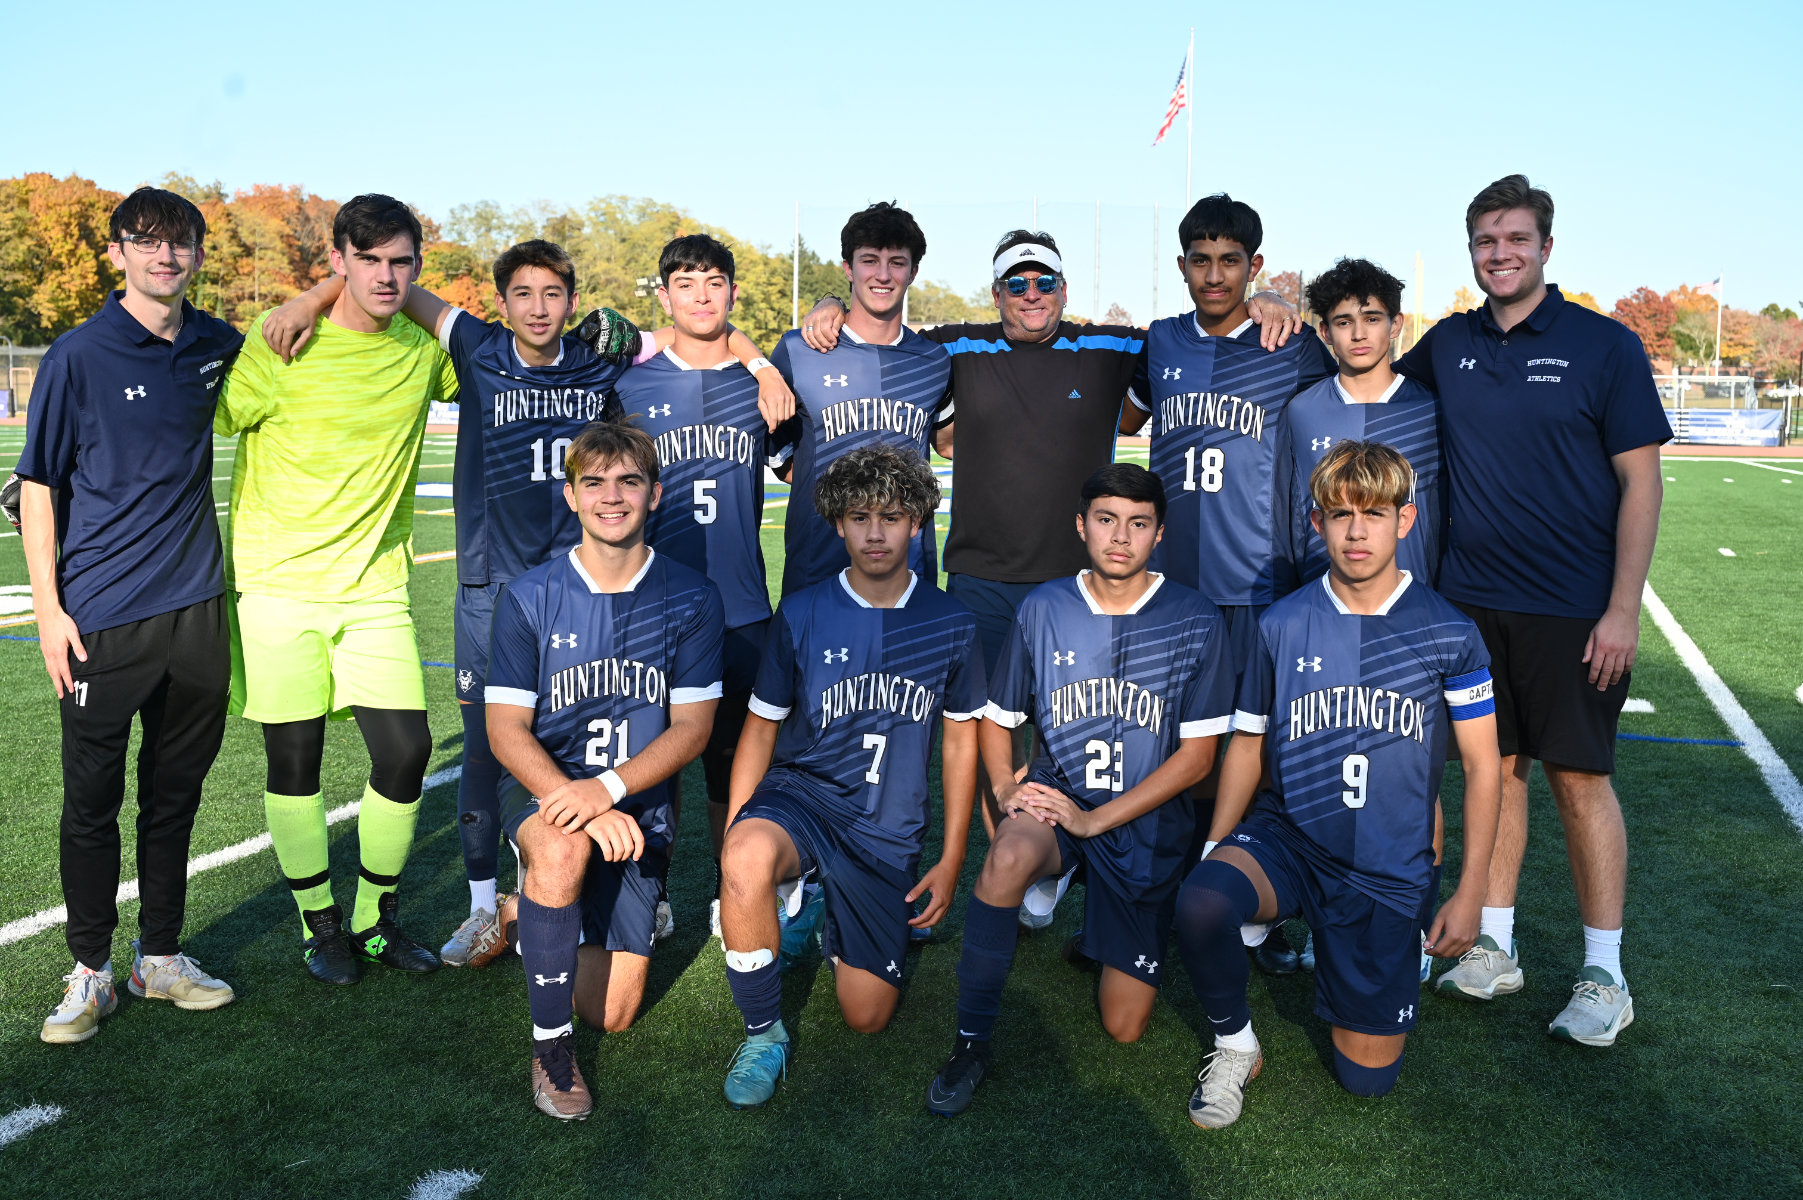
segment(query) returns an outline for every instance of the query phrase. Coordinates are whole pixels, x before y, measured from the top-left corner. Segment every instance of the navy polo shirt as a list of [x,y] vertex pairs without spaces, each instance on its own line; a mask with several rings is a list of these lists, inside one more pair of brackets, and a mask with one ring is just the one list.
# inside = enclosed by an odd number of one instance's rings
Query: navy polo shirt
[[1438,393],[1449,525],[1438,590],[1450,598],[1490,609],[1584,619],[1599,619],[1607,608],[1613,581],[1620,491],[1611,457],[1673,436],[1638,336],[1615,320],[1568,301],[1551,285],[1547,295],[1529,316],[1506,333],[1497,326],[1487,305],[1440,320],[1396,366]]
[[219,386],[242,343],[242,336],[228,324],[183,302],[183,325],[173,344],[152,334],[124,309],[115,291],[96,315],[58,339],[44,356],[33,387],[25,448],[16,469],[19,476],[57,489],[57,533],[61,551],[56,571],[65,609],[84,634],[144,619],[220,596],[224,590],[222,550],[212,491],[212,423]]

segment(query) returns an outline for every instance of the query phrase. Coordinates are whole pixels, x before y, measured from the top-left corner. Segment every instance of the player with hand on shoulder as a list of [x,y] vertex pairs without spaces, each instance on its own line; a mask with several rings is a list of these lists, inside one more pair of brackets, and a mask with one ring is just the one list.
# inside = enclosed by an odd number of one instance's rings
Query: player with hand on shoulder
[[616,388],[623,410],[657,445],[665,500],[650,515],[645,538],[657,551],[713,579],[721,591],[726,615],[724,690],[707,747],[702,752],[711,845],[715,863],[712,928],[718,934],[719,857],[727,813],[732,755],[742,731],[771,613],[760,534],[767,462],[771,459],[770,429],[759,409],[758,383],[729,351],[729,317],[738,297],[733,254],[724,244],[705,234],[689,234],[669,241],[660,255],[658,299],[672,323],[672,345],[625,374]]
[[[495,597],[505,583],[578,543],[581,527],[563,496],[563,463],[567,448],[587,423],[618,413],[614,390],[630,362],[652,358],[671,331],[643,335],[613,310],[596,310],[576,329],[564,332],[581,305],[573,262],[561,246],[536,238],[508,248],[493,263],[494,303],[504,320],[490,323],[416,286],[408,289],[403,312],[435,337],[452,359],[461,398],[453,485],[459,587],[454,612],[456,687],[465,738],[458,797],[459,829],[470,893],[470,913],[441,950],[446,965],[482,967],[506,950],[497,895],[500,767],[489,746],[482,702]],[[264,323],[264,337],[283,360],[303,356],[319,315],[336,302],[343,283],[333,276],[273,312]],[[759,396],[771,427],[794,411],[786,385],[745,336],[734,331],[731,348],[739,359],[760,373]]]
[[661,496],[657,453],[646,433],[616,422],[591,423],[572,441],[565,463],[565,497],[583,526],[581,544],[512,580],[497,599],[485,697],[490,740],[503,767],[503,829],[520,853],[523,878],[516,919],[533,1029],[532,1082],[535,1106],[559,1120],[586,1119],[593,1102],[574,1059],[571,1008],[590,1024],[614,1033],[632,1025],[643,999],[662,877],[673,841],[673,779],[707,742],[720,689],[723,613],[719,592],[708,579],[648,546],[645,527]]
[[[1133,464],[1111,464],[1096,472],[1083,487],[1075,523],[1092,565],[1076,576],[1042,584],[1023,601],[1000,659],[980,731],[983,763],[1003,814],[966,913],[954,1049],[926,1091],[929,1111],[949,1117],[965,1111],[991,1066],[990,1044],[1014,952],[1022,900],[1049,914],[1080,865],[1087,881],[1081,952],[1102,965],[1098,1001],[1104,1027],[1116,1041],[1133,1042],[1145,1032],[1164,973],[1172,899],[1187,866],[1197,816],[1186,790],[1207,775],[1231,717],[1233,677],[1225,659],[1226,629],[1213,603],[1146,567],[1163,527],[1166,496],[1157,476]],[[1039,750],[1023,781],[1015,777],[1009,731],[1031,719]]]
[[1177,906],[1177,931],[1184,962],[1213,1030],[1214,1049],[1206,1055],[1188,1106],[1191,1120],[1202,1128],[1222,1128],[1239,1119],[1247,1083],[1264,1064],[1246,998],[1248,970],[1239,932],[1244,924],[1305,917],[1316,943],[1316,1014],[1331,1024],[1336,1077],[1355,1096],[1379,1097],[1393,1088],[1419,1004],[1418,919],[1432,875],[1434,807],[1451,727],[1465,775],[1461,884],[1435,918],[1428,940],[1433,955],[1456,959],[1474,943],[1497,825],[1500,771],[1488,653],[1472,620],[1396,564],[1397,547],[1415,520],[1412,470],[1395,448],[1371,441],[1336,444],[1311,476],[1316,528],[1329,550],[1330,571],[1265,611],[1242,681],[1205,858],[1186,879]]
[[[1411,464],[1414,486],[1410,499],[1417,517],[1397,548],[1398,566],[1429,587],[1437,587],[1444,518],[1437,396],[1428,387],[1391,369],[1391,347],[1401,330],[1402,282],[1367,259],[1343,259],[1309,283],[1306,293],[1310,309],[1319,315],[1339,366],[1337,374],[1300,392],[1289,404],[1285,432],[1292,485],[1290,503],[1291,555],[1299,582],[1313,582],[1329,568],[1325,544],[1313,525],[1314,502],[1308,490],[1313,468],[1333,447],[1347,441],[1377,441],[1393,447]],[[1438,902],[1443,832],[1439,804],[1436,798],[1433,873],[1421,917],[1421,931],[1425,940]],[[1427,980],[1432,957],[1423,949],[1420,966],[1422,983]],[[1302,966],[1313,968],[1312,940],[1301,952]]]
[[[986,702],[982,658],[972,615],[909,567],[910,548],[938,505],[939,489],[929,466],[912,452],[876,445],[841,456],[823,473],[814,492],[815,509],[842,537],[849,563],[838,575],[783,598],[771,625],[732,772],[731,817],[723,852],[722,926],[728,979],[747,1034],[724,1080],[725,1097],[738,1109],[765,1103],[786,1071],[791,1045],[780,1014],[778,891],[797,907],[806,880],[817,880],[824,895],[822,951],[832,963],[839,1006],[850,1028],[872,1034],[886,1027],[898,1005],[911,929],[932,926],[948,911],[961,871],[974,800],[977,763],[976,717]],[[936,865],[916,876],[931,811],[929,770],[934,734],[943,727],[944,848]],[[917,916],[910,908],[923,895],[931,899]]]
[[[906,292],[917,277],[926,248],[924,235],[910,213],[884,201],[852,215],[841,231],[842,264],[851,294],[850,312],[835,346],[825,353],[809,347],[806,330],[790,330],[779,342],[771,358],[796,393],[796,416],[778,435],[785,454],[793,452],[789,468],[792,493],[805,499],[789,505],[786,518],[782,596],[830,579],[847,568],[847,547],[830,523],[805,501],[830,465],[848,452],[876,445],[911,450],[925,461],[933,445],[945,449],[945,430],[953,415],[949,393],[951,365],[946,349],[903,325]],[[930,587],[937,587],[937,539],[930,514],[910,547],[908,566]]]
[[[232,711],[262,724],[267,761],[265,808],[274,850],[303,918],[306,969],[319,982],[344,986],[359,982],[359,960],[419,974],[439,968],[439,958],[399,929],[395,891],[409,854],[432,744],[408,588],[415,486],[429,405],[458,395],[450,361],[428,332],[401,314],[420,262],[422,232],[417,216],[392,196],[360,195],[341,207],[334,221],[331,266],[345,279],[339,298],[320,319],[304,354],[284,365],[262,336],[260,316],[222,388],[213,430],[220,436],[240,435],[231,484],[228,587],[234,591]],[[327,717],[355,716],[372,761],[357,823],[361,876],[348,929],[330,888],[327,820],[320,780]]]

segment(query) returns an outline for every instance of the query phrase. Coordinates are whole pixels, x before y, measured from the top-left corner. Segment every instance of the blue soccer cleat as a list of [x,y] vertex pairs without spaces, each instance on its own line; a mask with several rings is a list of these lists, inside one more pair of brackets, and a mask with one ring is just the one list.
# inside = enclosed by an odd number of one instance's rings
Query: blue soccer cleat
[[779,904],[778,917],[780,933],[779,971],[786,972],[809,951],[810,945],[816,942],[819,924],[824,905],[824,891],[817,882],[809,882],[803,886],[802,905],[793,917],[788,916],[786,909]]
[[726,1099],[736,1110],[761,1106],[773,1096],[779,1081],[785,1078],[790,1044],[784,1025],[779,1019],[769,1030],[747,1037],[730,1062],[723,1089]]

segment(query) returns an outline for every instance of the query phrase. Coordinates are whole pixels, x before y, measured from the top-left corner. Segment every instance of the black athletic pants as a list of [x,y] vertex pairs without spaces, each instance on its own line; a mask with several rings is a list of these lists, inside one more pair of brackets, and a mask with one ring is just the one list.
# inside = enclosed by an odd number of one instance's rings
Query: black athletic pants
[[127,751],[134,717],[142,723],[143,736],[138,758],[137,862],[140,893],[140,950],[145,954],[177,953],[184,916],[189,842],[204,779],[222,743],[230,678],[230,648],[222,596],[167,613],[81,636],[89,660],[69,659],[75,687],[61,701],[64,793],[60,840],[61,877],[68,914],[66,941],[76,960],[96,970],[108,961],[116,925],[121,846],[118,819],[124,798]]

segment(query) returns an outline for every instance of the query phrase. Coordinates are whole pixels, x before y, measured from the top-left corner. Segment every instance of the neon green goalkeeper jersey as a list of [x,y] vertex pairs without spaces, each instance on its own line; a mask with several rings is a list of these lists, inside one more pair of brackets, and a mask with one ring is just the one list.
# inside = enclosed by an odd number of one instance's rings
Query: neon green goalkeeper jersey
[[227,569],[228,586],[239,592],[315,601],[351,601],[375,596],[405,585],[410,573],[414,493],[429,403],[454,398],[458,389],[450,359],[429,332],[399,314],[380,334],[350,331],[320,317],[312,338],[292,363],[284,365],[261,336],[264,316],[254,322],[224,386],[213,426],[222,437],[241,433],[232,474]]

